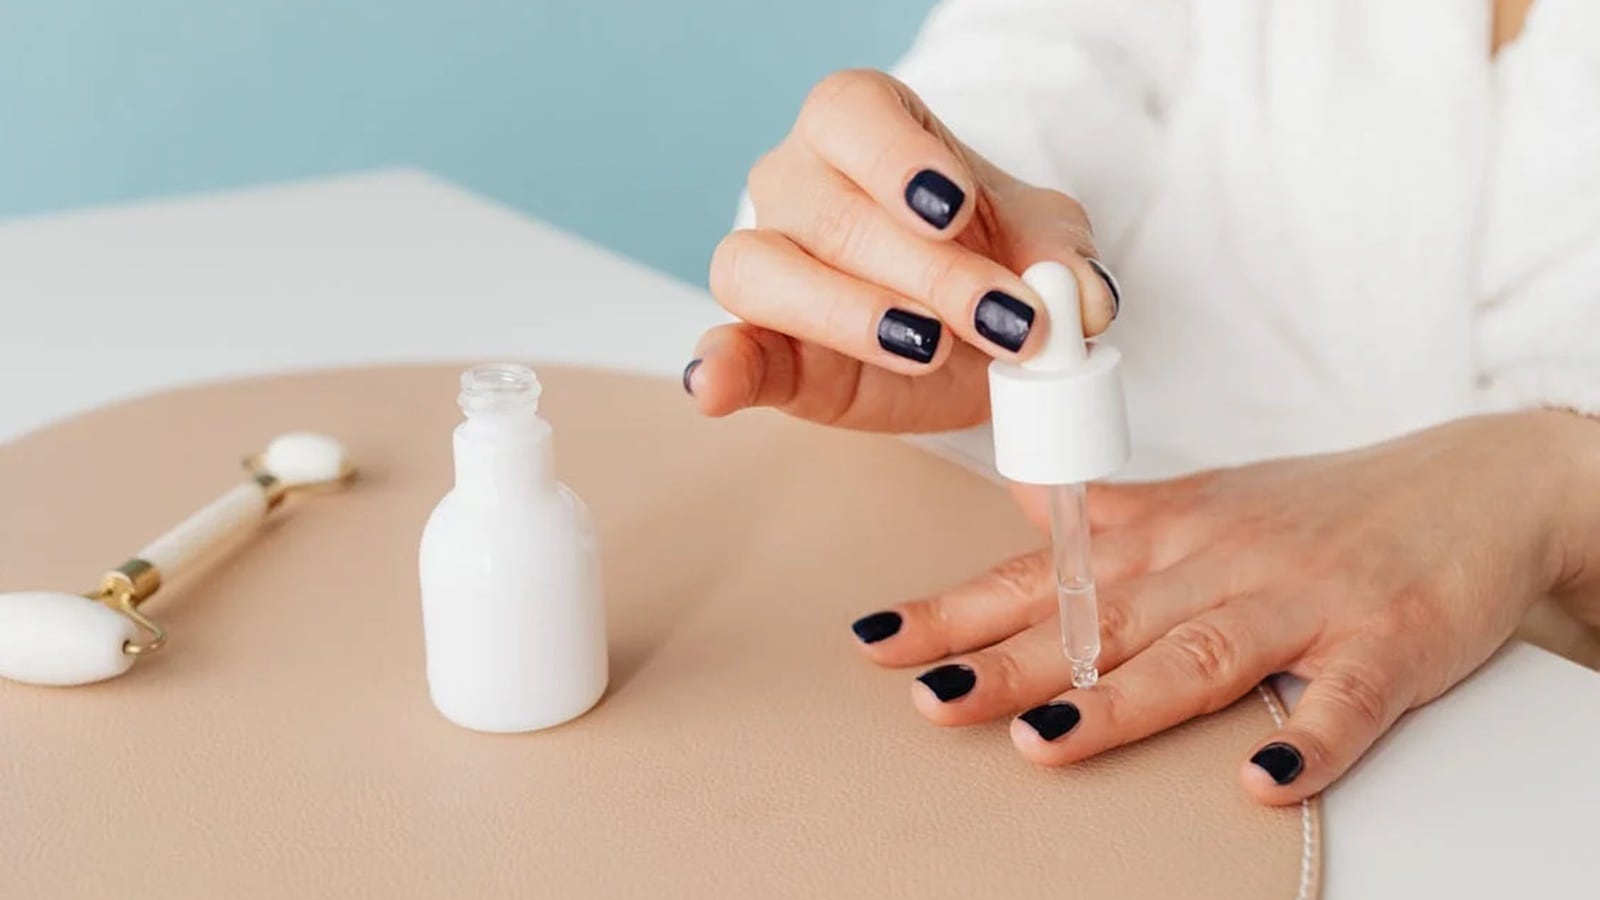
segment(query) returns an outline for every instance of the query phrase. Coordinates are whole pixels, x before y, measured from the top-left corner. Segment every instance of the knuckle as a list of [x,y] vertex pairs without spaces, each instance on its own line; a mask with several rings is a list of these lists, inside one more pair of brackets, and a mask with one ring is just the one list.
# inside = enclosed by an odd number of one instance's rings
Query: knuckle
[[[1098,553],[1094,560],[1096,571],[1104,571],[1108,580],[1124,580],[1151,573],[1157,569],[1158,552],[1172,539],[1172,530],[1162,518],[1152,517],[1139,527],[1124,529],[1107,540],[1096,542],[1094,550]],[[1179,553],[1187,555],[1188,546],[1161,556],[1162,563]]]
[[818,256],[836,262],[853,260],[865,255],[866,244],[870,230],[868,217],[859,203],[845,201],[821,205],[809,229],[806,241]]
[[902,633],[914,636],[917,644],[930,656],[941,658],[948,657],[958,652],[953,638],[954,626],[942,595],[927,598],[906,602],[897,608],[903,617]]
[[1112,601],[1101,603],[1099,610],[1099,621],[1102,638],[1108,645],[1127,651],[1132,649],[1130,645],[1136,628],[1135,621],[1135,611],[1129,603]]
[[1200,620],[1191,620],[1173,629],[1164,639],[1168,646],[1179,655],[1182,664],[1196,677],[1203,681],[1213,683],[1228,681],[1240,668],[1240,659],[1236,641],[1213,624]]
[[844,340],[862,333],[862,313],[865,308],[858,298],[833,290],[822,292],[816,297],[813,320],[817,325],[820,334],[838,336]]
[[765,153],[753,163],[747,175],[746,190],[751,200],[758,208],[775,196],[775,192],[783,180],[779,173],[784,167],[784,149],[780,146]]
[[1334,773],[1340,768],[1338,759],[1330,743],[1319,735],[1303,731],[1296,731],[1291,735],[1286,735],[1288,743],[1300,752],[1303,762],[1304,770],[1309,772]]
[[1092,227],[1086,207],[1073,196],[1059,191],[1053,191],[1056,202],[1061,209],[1063,216],[1075,224],[1086,236],[1092,233]]
[[1401,591],[1390,608],[1391,615],[1401,626],[1412,629],[1424,628],[1438,619],[1438,611],[1447,605],[1447,590],[1433,584],[1421,583],[1411,585]]
[[1098,256],[1098,252],[1095,243],[1095,232],[1093,223],[1086,208],[1076,199],[1069,198],[1072,204],[1072,215],[1078,223],[1078,227],[1080,231],[1080,238],[1088,252],[1093,255]]
[[1185,476],[1163,485],[1159,495],[1158,509],[1177,520],[1193,516],[1201,511],[1209,508],[1216,502],[1215,497],[1220,481],[1219,470],[1207,470]]
[[1413,615],[1391,607],[1375,615],[1365,624],[1364,632],[1382,645],[1417,635],[1419,623],[1415,622]]
[[1060,237],[1075,251],[1084,256],[1096,256],[1093,226],[1086,208],[1079,200],[1068,194],[1053,190],[1046,190],[1039,202],[1040,208],[1049,211]]
[[882,74],[869,69],[846,69],[833,72],[819,80],[810,90],[802,105],[799,120],[802,130],[806,129],[837,103],[841,97],[853,91],[860,90],[881,82]]
[[1388,691],[1382,678],[1376,674],[1354,670],[1335,670],[1324,674],[1323,679],[1329,700],[1359,722],[1364,727],[1374,731],[1379,730],[1388,722],[1391,705]]
[[[1247,510],[1231,516],[1226,519],[1224,540],[1227,547],[1241,553],[1255,552],[1261,550],[1264,544],[1270,545],[1282,535],[1281,523],[1272,514],[1251,510]],[[1278,555],[1278,550],[1274,548],[1268,551],[1268,555]]]
[[984,652],[982,662],[985,668],[994,673],[997,682],[1006,698],[1016,698],[1024,695],[1027,675],[1022,666],[1013,653],[997,649]]
[[[1451,630],[1449,617],[1440,613],[1439,596],[1429,587],[1411,587],[1403,590],[1381,609],[1372,613],[1364,625],[1363,632],[1380,646],[1391,646],[1413,643],[1420,637]],[[1358,587],[1369,592],[1382,591],[1368,583]]]
[[761,239],[754,231],[741,230],[730,233],[719,242],[712,255],[708,280],[712,294],[726,307],[730,307],[738,295],[743,277],[742,272],[747,266],[750,253],[761,244]]
[[1097,717],[1100,725],[1109,734],[1125,734],[1135,715],[1135,711],[1126,693],[1121,686],[1112,680],[1103,679],[1091,689],[1096,696]]
[[1044,593],[1048,585],[1048,566],[1046,558],[1041,552],[1011,558],[990,570],[987,581],[990,589],[1006,598],[1017,600],[1031,600]]
[[966,280],[960,277],[964,272],[962,254],[942,245],[926,259],[918,283],[920,297],[927,300],[937,309],[949,309],[971,302],[974,298],[968,296],[972,291],[968,289]]

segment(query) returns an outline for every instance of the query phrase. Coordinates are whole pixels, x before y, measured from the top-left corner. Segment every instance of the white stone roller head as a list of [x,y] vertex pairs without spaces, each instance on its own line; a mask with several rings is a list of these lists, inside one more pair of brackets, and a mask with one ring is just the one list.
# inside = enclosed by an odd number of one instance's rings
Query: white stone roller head
[[0,677],[31,684],[61,686],[91,683],[122,675],[133,663],[134,657],[123,652],[126,643],[135,639],[138,630],[132,621],[101,603],[83,596],[52,592],[23,592],[0,595]]
[[292,432],[275,438],[258,459],[259,468],[287,486],[311,485],[336,481],[349,473],[351,465],[348,452],[340,442],[327,435],[310,432]]

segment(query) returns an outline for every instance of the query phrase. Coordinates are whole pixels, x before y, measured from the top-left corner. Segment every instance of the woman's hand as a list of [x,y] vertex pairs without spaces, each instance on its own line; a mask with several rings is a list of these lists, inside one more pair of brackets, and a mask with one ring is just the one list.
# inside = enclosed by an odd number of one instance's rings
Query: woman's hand
[[1097,265],[1088,222],[1080,205],[1062,193],[1032,187],[1002,172],[956,140],[903,84],[880,72],[848,71],[829,76],[811,92],[789,137],[754,166],[747,181],[758,227],[734,232],[721,243],[711,263],[710,284],[719,302],[743,322],[708,331],[683,377],[703,413],[722,416],[748,406],[774,406],[801,418],[864,430],[931,431],[974,425],[989,416],[985,365],[990,357],[1024,358],[1041,346],[1048,325],[1037,313],[1041,301],[1015,274],[1035,262],[1054,259],[1071,267],[1079,280],[1084,325],[1092,335],[1104,329],[1116,312],[1116,294]]
[[1286,725],[1251,751],[1240,773],[1246,790],[1263,803],[1286,804],[1317,793],[1346,771],[1401,714],[1438,696],[1478,666],[1510,635],[1527,607],[1540,596],[1592,590],[1600,571],[1600,424],[1567,413],[1537,412],[1462,420],[1372,448],[1332,455],[1277,461],[1148,485],[1098,488],[1090,497],[1106,673],[1095,688],[1073,690],[1055,619],[1055,587],[1045,552],[1014,559],[965,586],[866,617],[854,624],[866,655],[885,666],[909,666],[962,655],[919,676],[911,700],[935,723],[957,726],[1012,715],[1012,740],[1027,758],[1048,765],[1068,764],[1228,706],[1271,674],[1288,671],[1311,682]]

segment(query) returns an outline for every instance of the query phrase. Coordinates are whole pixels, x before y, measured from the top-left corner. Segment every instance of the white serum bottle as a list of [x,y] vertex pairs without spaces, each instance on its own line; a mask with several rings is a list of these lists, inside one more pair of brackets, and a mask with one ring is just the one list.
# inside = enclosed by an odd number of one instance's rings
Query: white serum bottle
[[594,532],[583,502],[554,476],[552,426],[538,415],[539,383],[533,371],[520,365],[496,364],[475,367],[462,375],[459,402],[466,418],[454,431],[455,484],[430,515],[420,543],[420,571],[427,677],[432,702],[447,719],[466,728],[487,732],[526,732],[554,726],[583,714],[601,698],[608,680],[605,620]]

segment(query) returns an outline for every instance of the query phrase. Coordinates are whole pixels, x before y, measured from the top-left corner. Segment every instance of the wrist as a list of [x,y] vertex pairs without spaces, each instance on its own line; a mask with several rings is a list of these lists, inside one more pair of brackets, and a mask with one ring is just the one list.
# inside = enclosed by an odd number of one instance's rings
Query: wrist
[[1562,410],[1542,410],[1526,414],[1538,418],[1542,433],[1547,434],[1549,443],[1542,454],[1540,471],[1551,474],[1554,489],[1550,522],[1553,527],[1553,573],[1549,589],[1555,594],[1574,592],[1587,593],[1600,588],[1600,419]]

